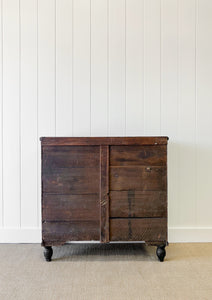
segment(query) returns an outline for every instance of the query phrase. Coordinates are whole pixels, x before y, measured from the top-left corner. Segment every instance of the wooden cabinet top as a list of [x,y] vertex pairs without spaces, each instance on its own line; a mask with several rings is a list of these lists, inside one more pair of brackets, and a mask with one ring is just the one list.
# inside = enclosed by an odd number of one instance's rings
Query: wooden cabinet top
[[145,137],[42,137],[40,138],[42,146],[43,145],[54,146],[59,145],[57,146],[76,145],[166,145],[168,141],[168,137],[164,136],[157,136],[153,137],[153,136],[149,137],[143,136]]

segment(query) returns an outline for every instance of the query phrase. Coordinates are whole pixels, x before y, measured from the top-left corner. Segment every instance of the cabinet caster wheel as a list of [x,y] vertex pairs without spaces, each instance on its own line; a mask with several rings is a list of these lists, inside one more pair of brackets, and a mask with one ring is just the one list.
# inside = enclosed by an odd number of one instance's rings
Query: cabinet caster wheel
[[166,250],[165,249],[166,245],[160,245],[162,246],[158,246],[156,252],[157,255],[159,260],[162,262],[163,262],[166,255]]
[[53,256],[53,251],[51,246],[47,246],[45,247],[44,248],[44,256],[46,260],[46,261],[50,262],[51,260],[52,254]]

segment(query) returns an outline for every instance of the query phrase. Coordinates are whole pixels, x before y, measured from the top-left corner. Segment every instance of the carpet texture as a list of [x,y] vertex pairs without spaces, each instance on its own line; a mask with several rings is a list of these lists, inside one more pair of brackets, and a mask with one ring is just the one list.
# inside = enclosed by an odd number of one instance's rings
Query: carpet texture
[[60,247],[53,247],[54,254],[52,262],[45,262],[43,255],[43,248],[38,244],[0,244],[0,300],[12,299],[48,300],[113,300],[144,300],[154,299],[167,300],[177,299],[182,300],[212,300],[212,243],[200,243],[190,244],[170,244],[167,248],[167,256],[163,263],[159,262],[155,254],[156,247],[152,247],[141,244],[113,244],[109,245],[91,244],[71,244]]

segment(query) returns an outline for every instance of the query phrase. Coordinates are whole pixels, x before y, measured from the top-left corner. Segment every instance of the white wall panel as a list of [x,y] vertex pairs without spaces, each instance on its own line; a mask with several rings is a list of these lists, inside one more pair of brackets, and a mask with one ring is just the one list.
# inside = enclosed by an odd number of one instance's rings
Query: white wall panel
[[[55,19],[56,13],[55,8],[55,1],[49,0],[38,0],[38,136],[55,136],[56,130],[56,124],[55,120],[56,114],[55,108],[56,110],[55,77],[56,76],[55,69],[56,66],[55,61],[56,60],[55,53],[56,43],[55,36],[56,32],[55,31]],[[41,182],[41,175],[40,160],[41,155],[40,146],[40,142],[38,142],[38,200],[37,207],[38,205],[38,210],[37,216],[38,226],[40,226],[41,202],[40,198]]]
[[180,213],[179,209],[178,186],[178,145],[177,141],[178,135],[178,16],[178,0],[163,0],[161,7],[161,66],[162,70],[161,77],[161,134],[170,136],[169,144],[168,159],[168,182],[169,212],[169,225],[174,226],[179,226],[179,219]]
[[[21,226],[25,227],[29,226],[33,227],[37,227],[37,163],[38,165],[37,156],[38,135],[37,128],[37,52],[37,0],[20,0],[20,17],[21,15],[20,24],[21,35],[20,44],[20,96],[21,108],[20,112],[21,120]],[[29,175],[29,165],[31,174]]]
[[91,88],[91,136],[107,136],[108,124],[107,122],[108,118],[108,64],[108,0],[91,0]]
[[90,0],[73,0],[73,14],[74,12],[73,21],[73,86],[73,136],[90,136],[90,70],[90,6]]
[[145,65],[144,71],[145,79],[144,95],[145,103],[145,113],[144,117],[145,123],[145,135],[160,135],[161,116],[160,112],[161,104],[161,81],[160,83],[161,75],[161,19],[160,15],[161,11],[161,2],[157,0],[149,0],[145,2],[144,10],[145,18],[145,33],[144,31],[145,41],[144,59]]
[[196,208],[197,226],[212,226],[211,193],[211,181],[212,177],[211,173],[212,165],[212,134],[211,136],[212,128],[212,38],[211,40],[212,32],[212,1],[208,0],[202,0],[197,2],[197,21],[196,25],[197,33],[196,47],[197,63],[196,85],[197,99],[197,122],[196,127],[197,131],[196,135],[197,143],[197,165],[196,174],[197,196],[197,204]]
[[3,0],[3,199],[4,219],[3,223],[5,227],[19,227],[21,222],[20,217],[20,56],[19,41],[20,37],[19,24],[19,0]]
[[[188,1],[179,0],[179,41],[178,45],[179,53],[178,68],[179,72],[178,77],[179,112],[178,127],[178,137],[179,163],[178,167],[179,171],[178,176],[178,199],[180,215],[179,216],[179,221],[181,226],[195,226],[196,192],[195,172],[196,170],[195,159],[195,142],[196,120],[196,92],[195,88],[196,72],[195,54],[196,32],[195,27],[196,9],[195,0],[186,0]],[[190,211],[189,216],[186,212]]]
[[144,135],[144,1],[136,0],[126,0],[126,135]]
[[72,51],[72,12],[73,0],[56,0],[56,136],[72,136],[72,60],[73,56]]
[[126,94],[125,87],[126,75],[125,71],[126,66],[125,62],[126,56],[126,46],[125,48],[126,39],[125,35],[126,17],[125,12],[126,4],[125,0],[109,0],[109,41],[108,40],[109,46],[109,63],[109,98],[108,102],[109,108],[109,130],[108,134],[112,136],[121,136],[125,135],[126,131],[125,116],[126,118]]
[[169,241],[211,241],[212,220],[211,215],[212,206],[211,199],[212,139],[211,135],[212,121],[211,115],[212,109],[212,2],[207,0],[21,0],[0,0],[0,201],[0,242],[40,242],[40,219],[41,209],[40,188],[40,136],[89,136],[166,135],[170,137],[168,149],[168,177]]
[[2,165],[2,161],[3,135],[3,99],[2,95],[3,91],[2,82],[3,79],[2,74],[3,63],[2,56],[2,15],[2,0],[0,2],[0,227],[4,226],[3,225],[3,189],[2,191],[3,184],[2,186],[3,180],[3,176],[2,170],[3,172]]

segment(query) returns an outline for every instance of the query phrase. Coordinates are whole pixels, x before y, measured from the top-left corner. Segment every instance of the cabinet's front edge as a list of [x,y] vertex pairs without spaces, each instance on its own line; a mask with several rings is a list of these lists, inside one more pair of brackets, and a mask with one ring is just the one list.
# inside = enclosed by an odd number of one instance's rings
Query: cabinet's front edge
[[103,244],[109,242],[109,177],[108,179],[109,173],[109,146],[101,145],[100,148],[100,166],[101,164],[100,173],[100,221],[101,223],[100,240]]

